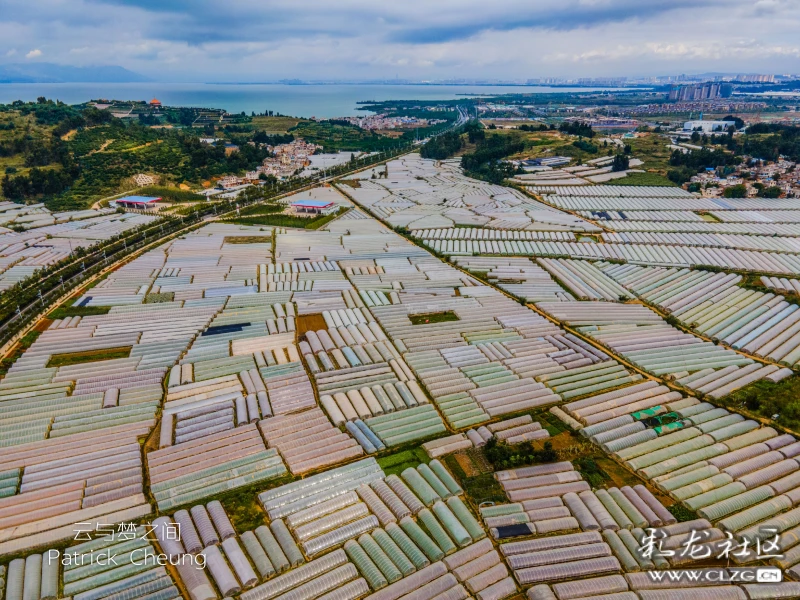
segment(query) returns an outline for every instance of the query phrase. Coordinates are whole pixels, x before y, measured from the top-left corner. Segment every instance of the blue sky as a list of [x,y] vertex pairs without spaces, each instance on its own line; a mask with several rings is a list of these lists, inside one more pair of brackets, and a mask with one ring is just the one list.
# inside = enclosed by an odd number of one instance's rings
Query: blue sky
[[685,73],[710,71],[800,73],[800,0],[484,0],[302,0],[0,0],[0,63],[50,62],[80,66],[115,64],[164,81],[260,81],[284,78],[339,79],[409,78],[413,79],[575,77]]

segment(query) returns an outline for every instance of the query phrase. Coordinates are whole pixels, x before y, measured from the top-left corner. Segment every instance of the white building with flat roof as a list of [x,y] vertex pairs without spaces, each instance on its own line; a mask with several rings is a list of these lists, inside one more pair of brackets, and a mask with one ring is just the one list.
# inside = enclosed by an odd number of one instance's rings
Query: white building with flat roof
[[685,132],[692,132],[698,130],[704,133],[722,132],[726,132],[728,127],[733,126],[733,121],[716,121],[699,120],[695,121],[688,121],[684,123],[683,130]]

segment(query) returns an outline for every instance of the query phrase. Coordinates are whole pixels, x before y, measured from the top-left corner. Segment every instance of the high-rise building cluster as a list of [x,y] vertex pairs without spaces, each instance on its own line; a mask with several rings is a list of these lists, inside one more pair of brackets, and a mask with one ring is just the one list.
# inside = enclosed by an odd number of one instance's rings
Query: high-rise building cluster
[[672,86],[669,95],[669,99],[684,102],[730,97],[732,92],[732,88],[731,84],[722,82],[706,82],[701,84]]
[[740,74],[736,76],[735,81],[739,82],[752,83],[775,83],[775,76],[771,74]]

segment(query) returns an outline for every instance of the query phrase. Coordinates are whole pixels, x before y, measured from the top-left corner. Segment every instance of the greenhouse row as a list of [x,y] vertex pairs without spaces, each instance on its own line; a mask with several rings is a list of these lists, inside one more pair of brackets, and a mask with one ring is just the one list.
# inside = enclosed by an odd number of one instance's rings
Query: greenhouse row
[[[515,584],[481,527],[459,496],[463,492],[446,468],[437,461],[385,478],[374,462],[364,461],[261,494],[265,506],[281,507],[281,517],[272,514],[270,524],[238,534],[221,504],[215,501],[154,520],[152,528],[139,527],[70,547],[69,555],[74,562],[43,561],[43,556],[57,556],[57,550],[11,561],[8,572],[8,599],[37,598],[41,600],[60,597],[60,589],[82,600],[97,600],[122,594],[127,598],[152,597],[171,599],[181,596],[167,571],[155,561],[155,542],[175,569],[192,600],[208,600],[242,592],[241,598],[311,598],[338,590],[336,597],[359,598],[369,593],[398,597],[419,588],[418,597],[431,598],[449,589],[454,597],[467,598],[473,593],[486,600],[498,600],[516,592]],[[110,561],[79,559],[81,555],[97,556],[111,552],[115,559]],[[318,558],[313,557],[323,548],[333,550]]]
[[661,308],[702,335],[748,354],[791,367],[800,359],[800,326],[794,325],[800,316],[794,313],[797,307],[782,296],[741,287],[742,277],[738,275],[697,270],[652,268],[623,265],[600,264],[600,268],[643,299]]
[[657,186],[611,186],[592,186],[584,188],[578,187],[561,187],[552,193],[562,196],[592,197],[603,198],[629,198],[633,197],[644,198],[690,198],[694,196],[680,188]]
[[[787,210],[774,209],[772,206],[760,205],[757,210],[747,210],[745,201],[733,203],[728,202],[725,210],[720,209],[696,211],[688,210],[651,210],[647,209],[635,210],[607,210],[603,209],[576,211],[582,216],[593,220],[597,219],[618,222],[655,222],[689,223],[711,225],[723,223],[732,224],[764,225],[770,227],[796,223],[800,222],[800,215],[794,205]],[[730,230],[734,232],[746,232],[743,230]],[[709,219],[705,215],[709,215],[713,219]]]
[[634,186],[623,188],[619,186],[603,186],[574,189],[575,193],[563,188],[545,197],[548,203],[568,210],[652,210],[729,211],[772,211],[797,210],[796,204],[790,199],[777,199],[753,198],[742,199],[702,198],[678,188],[660,187],[646,187]]
[[[148,470],[150,474],[150,487],[160,509],[164,510],[191,502],[237,487],[282,476],[288,469],[276,449],[266,448],[256,425],[248,424],[243,426],[215,433],[148,453]],[[201,460],[195,460],[199,453]]]
[[745,355],[737,353],[679,330],[662,321],[658,315],[642,305],[603,305],[602,310],[588,310],[577,304],[575,310],[564,308],[573,305],[541,304],[540,307],[558,318],[575,325],[582,333],[591,337],[627,359],[642,369],[659,376],[668,376],[681,385],[714,398],[719,398],[760,379],[780,380],[790,374],[775,365],[759,363]]
[[[595,231],[597,227],[587,221],[553,209],[516,189],[482,182],[464,176],[456,162],[444,161],[436,163],[422,159],[417,155],[408,155],[389,162],[388,167],[392,174],[391,181],[363,178],[357,174],[351,177],[360,179],[358,187],[339,185],[337,189],[379,218],[385,220],[391,227],[402,227],[414,232],[435,229],[452,230],[460,226],[473,227],[485,227],[498,232],[490,235],[504,235],[526,230],[525,234],[550,235],[554,232]],[[483,235],[480,229],[476,229],[477,235]]]
[[278,450],[286,463],[290,472],[294,474],[300,474],[342,462],[351,458],[363,456],[365,450],[356,439],[340,431],[319,408],[293,415],[285,415],[259,421],[259,428],[268,445]]
[[782,292],[800,294],[800,281],[792,279],[780,278],[774,277],[762,276],[759,278],[763,286]]
[[[798,462],[795,458],[800,452],[800,445],[791,434],[781,435],[771,428],[694,398],[683,398],[652,381],[567,404],[562,409],[573,418],[581,434],[600,446],[614,458],[705,519],[682,531],[668,530],[669,535],[685,541],[687,532],[694,529],[708,530],[700,543],[710,551],[720,551],[728,531],[738,539],[764,540],[780,532],[781,547],[788,553],[772,562],[788,569],[800,562],[800,554],[789,550],[798,543],[795,533],[800,524]],[[649,429],[641,420],[645,414],[649,417],[662,416],[661,425]],[[747,563],[757,559],[756,552],[736,556],[737,563]],[[669,557],[668,561],[674,565],[678,557]]]
[[589,210],[577,212],[587,219],[596,220],[626,221],[679,222],[705,223],[704,219],[698,213],[687,210],[643,210],[639,211],[631,210],[620,211],[612,210]]
[[563,259],[537,259],[538,264],[559,281],[581,300],[623,301],[629,299],[633,296],[624,288],[595,267],[591,262]]
[[454,256],[451,261],[459,267],[484,278],[492,285],[496,286],[510,294],[529,302],[556,301],[573,301],[573,296],[563,288],[539,265],[526,258],[510,257],[505,258],[497,257],[470,257]]
[[[774,357],[791,360],[797,326],[786,298],[740,287],[741,275],[633,265],[695,252],[700,261],[780,275],[794,272],[793,255],[695,246],[602,243],[570,240],[597,227],[515,190],[466,179],[452,162],[439,165],[410,156],[388,163],[393,176],[350,188],[396,226],[429,232],[474,231],[475,240],[444,233],[432,243],[551,245],[554,258],[461,255],[448,265],[357,209],[316,231],[211,223],[142,255],[77,295],[18,358],[0,383],[2,457],[0,461],[0,555],[24,559],[5,574],[11,600],[51,600],[53,573],[37,566],[44,549],[72,544],[74,522],[115,525],[148,520],[157,527],[120,548],[129,555],[159,550],[180,564],[66,569],[56,570],[56,596],[95,600],[131,598],[209,600],[231,596],[247,600],[400,600],[500,600],[530,589],[563,600],[591,596],[557,586],[611,577],[609,595],[659,592],[628,576],[694,562],[640,553],[648,528],[663,533],[668,550],[687,540],[686,523],[676,523],[676,507],[698,513],[690,523],[703,534],[703,547],[716,552],[726,537],[764,541],[763,527],[779,529],[784,557],[778,565],[794,579],[800,574],[800,452],[793,436],[711,403],[757,380],[778,381],[788,375]],[[717,213],[738,209],[686,194],[662,196],[647,190],[598,198],[615,202],[709,202]],[[574,248],[625,253],[626,264],[563,259]],[[670,325],[638,298],[672,315],[707,338],[741,336],[719,345]],[[494,238],[483,229],[438,226],[438,218],[479,227],[515,227]],[[67,546],[92,555],[108,547],[95,538],[90,546]],[[722,593],[751,599],[748,588],[729,584]],[[507,461],[489,486],[492,465]],[[759,199],[742,203],[750,211],[761,211]],[[497,493],[508,502],[479,505]],[[773,597],[792,593],[792,586],[774,589]],[[653,211],[700,210],[678,205]],[[742,564],[765,564],[747,556]]]
[[[602,221],[603,227],[613,232],[654,232],[673,233],[677,232],[723,234],[745,234],[751,236],[767,236],[796,237],[800,236],[800,227],[795,220],[785,223],[765,223],[765,218],[752,223],[707,221],[697,222],[671,222],[645,220],[618,220]],[[637,214],[648,215],[651,211],[638,211]],[[634,214],[626,211],[625,215]],[[796,217],[800,220],[800,213]],[[588,215],[583,215],[589,218],[593,218]]]
[[728,248],[797,254],[800,250],[800,240],[788,237],[775,237],[706,233],[667,233],[645,232],[623,232],[619,233],[602,233],[604,243],[669,245],[674,246],[695,246]]
[[719,581],[722,585],[711,585],[695,586],[696,582],[670,581],[668,586],[661,581],[656,581],[646,573],[613,574],[551,584],[540,584],[532,586],[527,593],[528,600],[576,600],[586,598],[602,598],[609,600],[757,600],[793,598],[800,594],[800,586],[796,582],[774,583],[739,583],[735,569],[716,568],[696,569],[698,580],[704,576],[709,580]]
[[689,246],[662,245],[655,247],[644,244],[601,244],[576,242],[500,241],[452,241],[433,240],[423,242],[436,252],[446,255],[490,254],[580,258],[590,260],[611,260],[654,265],[693,266],[710,266],[737,270],[772,273],[783,275],[800,275],[800,258],[790,254],[764,253],[757,251],[720,248],[708,248]]
[[416,231],[413,236],[422,240],[550,240],[573,241],[577,238],[572,232],[549,231],[514,231],[487,229],[465,228],[467,229],[433,229]]
[[[154,216],[135,214],[117,214],[110,209],[58,212],[52,213],[42,204],[25,205],[11,202],[0,202],[0,223],[3,227],[0,237],[0,293],[31,276],[39,269],[66,259],[78,248],[87,248],[130,230],[157,221]],[[10,225],[19,231],[11,230]]]

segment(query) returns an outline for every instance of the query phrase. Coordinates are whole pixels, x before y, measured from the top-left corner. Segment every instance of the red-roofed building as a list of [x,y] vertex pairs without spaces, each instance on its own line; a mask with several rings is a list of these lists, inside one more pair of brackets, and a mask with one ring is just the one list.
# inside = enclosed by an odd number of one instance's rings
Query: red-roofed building
[[335,203],[331,201],[319,200],[301,200],[292,203],[291,205],[295,212],[300,213],[323,214],[329,214],[335,211],[336,207]]
[[147,210],[156,207],[156,203],[162,199],[159,197],[131,196],[128,196],[115,200],[116,206],[122,206],[120,207],[142,210]]

